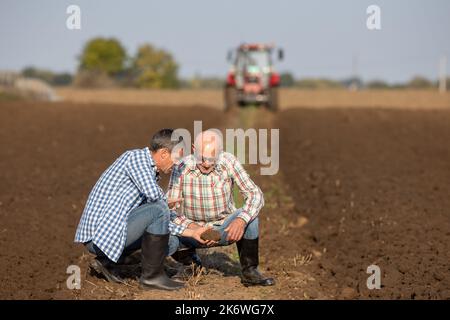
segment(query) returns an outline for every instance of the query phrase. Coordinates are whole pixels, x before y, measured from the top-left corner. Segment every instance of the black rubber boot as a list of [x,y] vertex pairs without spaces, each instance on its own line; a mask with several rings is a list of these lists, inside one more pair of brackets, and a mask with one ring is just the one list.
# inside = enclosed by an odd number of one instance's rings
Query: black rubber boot
[[98,275],[104,277],[107,281],[117,283],[123,283],[124,281],[120,275],[117,269],[115,264],[107,258],[105,257],[101,257],[97,256],[90,264],[90,268]]
[[184,265],[190,265],[193,263],[198,267],[202,267],[202,263],[200,258],[197,254],[195,248],[190,248],[183,250],[179,250],[172,255],[172,258],[178,262],[183,264]]
[[144,289],[151,289],[176,290],[181,289],[184,285],[184,284],[170,279],[166,274],[164,268],[164,260],[166,256],[167,246],[168,246],[169,234],[163,235],[156,235],[145,232],[142,241],[142,272],[139,281],[141,285]]
[[179,267],[177,272],[173,275],[173,279],[184,281],[186,281],[193,276],[204,270],[202,267],[202,263],[200,258],[197,254],[195,248],[190,248],[186,249],[180,250],[171,255],[173,256],[171,257],[183,266]]
[[272,278],[264,277],[258,270],[259,259],[258,255],[259,251],[259,239],[242,239],[236,243],[239,255],[242,271],[242,276],[241,281],[244,286],[271,286],[275,284],[274,279]]

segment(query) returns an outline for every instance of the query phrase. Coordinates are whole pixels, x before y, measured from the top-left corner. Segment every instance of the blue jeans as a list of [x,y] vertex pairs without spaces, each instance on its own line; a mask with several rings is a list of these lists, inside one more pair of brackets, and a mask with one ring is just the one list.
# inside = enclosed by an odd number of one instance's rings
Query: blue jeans
[[[208,248],[192,238],[187,237],[170,235],[169,242],[169,255],[173,254],[180,248],[186,247],[191,248]],[[226,246],[231,244],[226,240],[227,236],[227,232],[224,231],[230,224],[240,213],[242,209],[238,209],[238,210],[226,218],[222,225],[214,225],[213,228],[221,233],[221,238],[217,245],[218,246]],[[249,222],[246,227],[244,233],[243,238],[248,239],[254,239],[258,238],[259,234],[259,218],[257,217]]]
[[[126,256],[141,248],[142,237],[145,231],[152,234],[161,235],[169,233],[168,227],[170,219],[170,212],[166,202],[162,200],[154,202],[146,203],[134,209],[129,213],[127,223],[127,234],[125,248],[122,254],[122,257]],[[87,248],[90,252],[99,256],[104,255],[98,247],[91,241],[85,244]]]

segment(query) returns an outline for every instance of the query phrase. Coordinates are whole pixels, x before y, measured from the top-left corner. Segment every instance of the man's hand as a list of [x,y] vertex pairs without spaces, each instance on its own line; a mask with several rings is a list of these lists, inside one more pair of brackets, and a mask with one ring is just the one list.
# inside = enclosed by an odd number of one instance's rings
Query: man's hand
[[212,227],[199,227],[195,229],[188,229],[190,228],[185,229],[185,230],[182,235],[188,237],[190,237],[194,239],[200,243],[200,244],[208,246],[213,246],[217,244],[217,242],[212,240],[203,240],[200,236],[206,231],[210,229],[212,229]]
[[245,229],[246,223],[243,219],[239,218],[235,218],[230,224],[224,231],[227,232],[227,241],[231,243],[238,241],[242,238]]
[[174,210],[180,207],[181,203],[183,202],[183,198],[178,198],[176,199],[168,199],[168,206],[170,210]]

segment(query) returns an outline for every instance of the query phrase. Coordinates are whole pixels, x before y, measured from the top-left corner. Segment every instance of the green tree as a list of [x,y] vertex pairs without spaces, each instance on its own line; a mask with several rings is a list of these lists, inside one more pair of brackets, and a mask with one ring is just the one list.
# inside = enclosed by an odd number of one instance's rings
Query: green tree
[[177,75],[178,70],[178,66],[172,55],[165,50],[156,48],[149,44],[145,44],[139,48],[133,63],[133,69],[136,76],[135,81],[135,85],[142,88],[177,88],[179,83]]
[[101,72],[106,74],[109,76],[113,76],[122,71],[125,67],[126,55],[126,51],[119,41],[113,38],[108,39],[104,38],[94,38],[87,43],[84,48],[81,56],[79,69],[83,71]]

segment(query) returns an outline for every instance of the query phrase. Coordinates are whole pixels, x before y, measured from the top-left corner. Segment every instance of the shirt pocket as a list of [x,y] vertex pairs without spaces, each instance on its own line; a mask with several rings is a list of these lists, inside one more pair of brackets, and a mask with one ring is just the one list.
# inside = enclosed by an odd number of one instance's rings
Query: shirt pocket
[[229,194],[231,190],[231,187],[232,183],[231,178],[226,175],[223,175],[216,177],[213,179],[212,186],[213,191],[216,195],[220,195],[224,193]]

